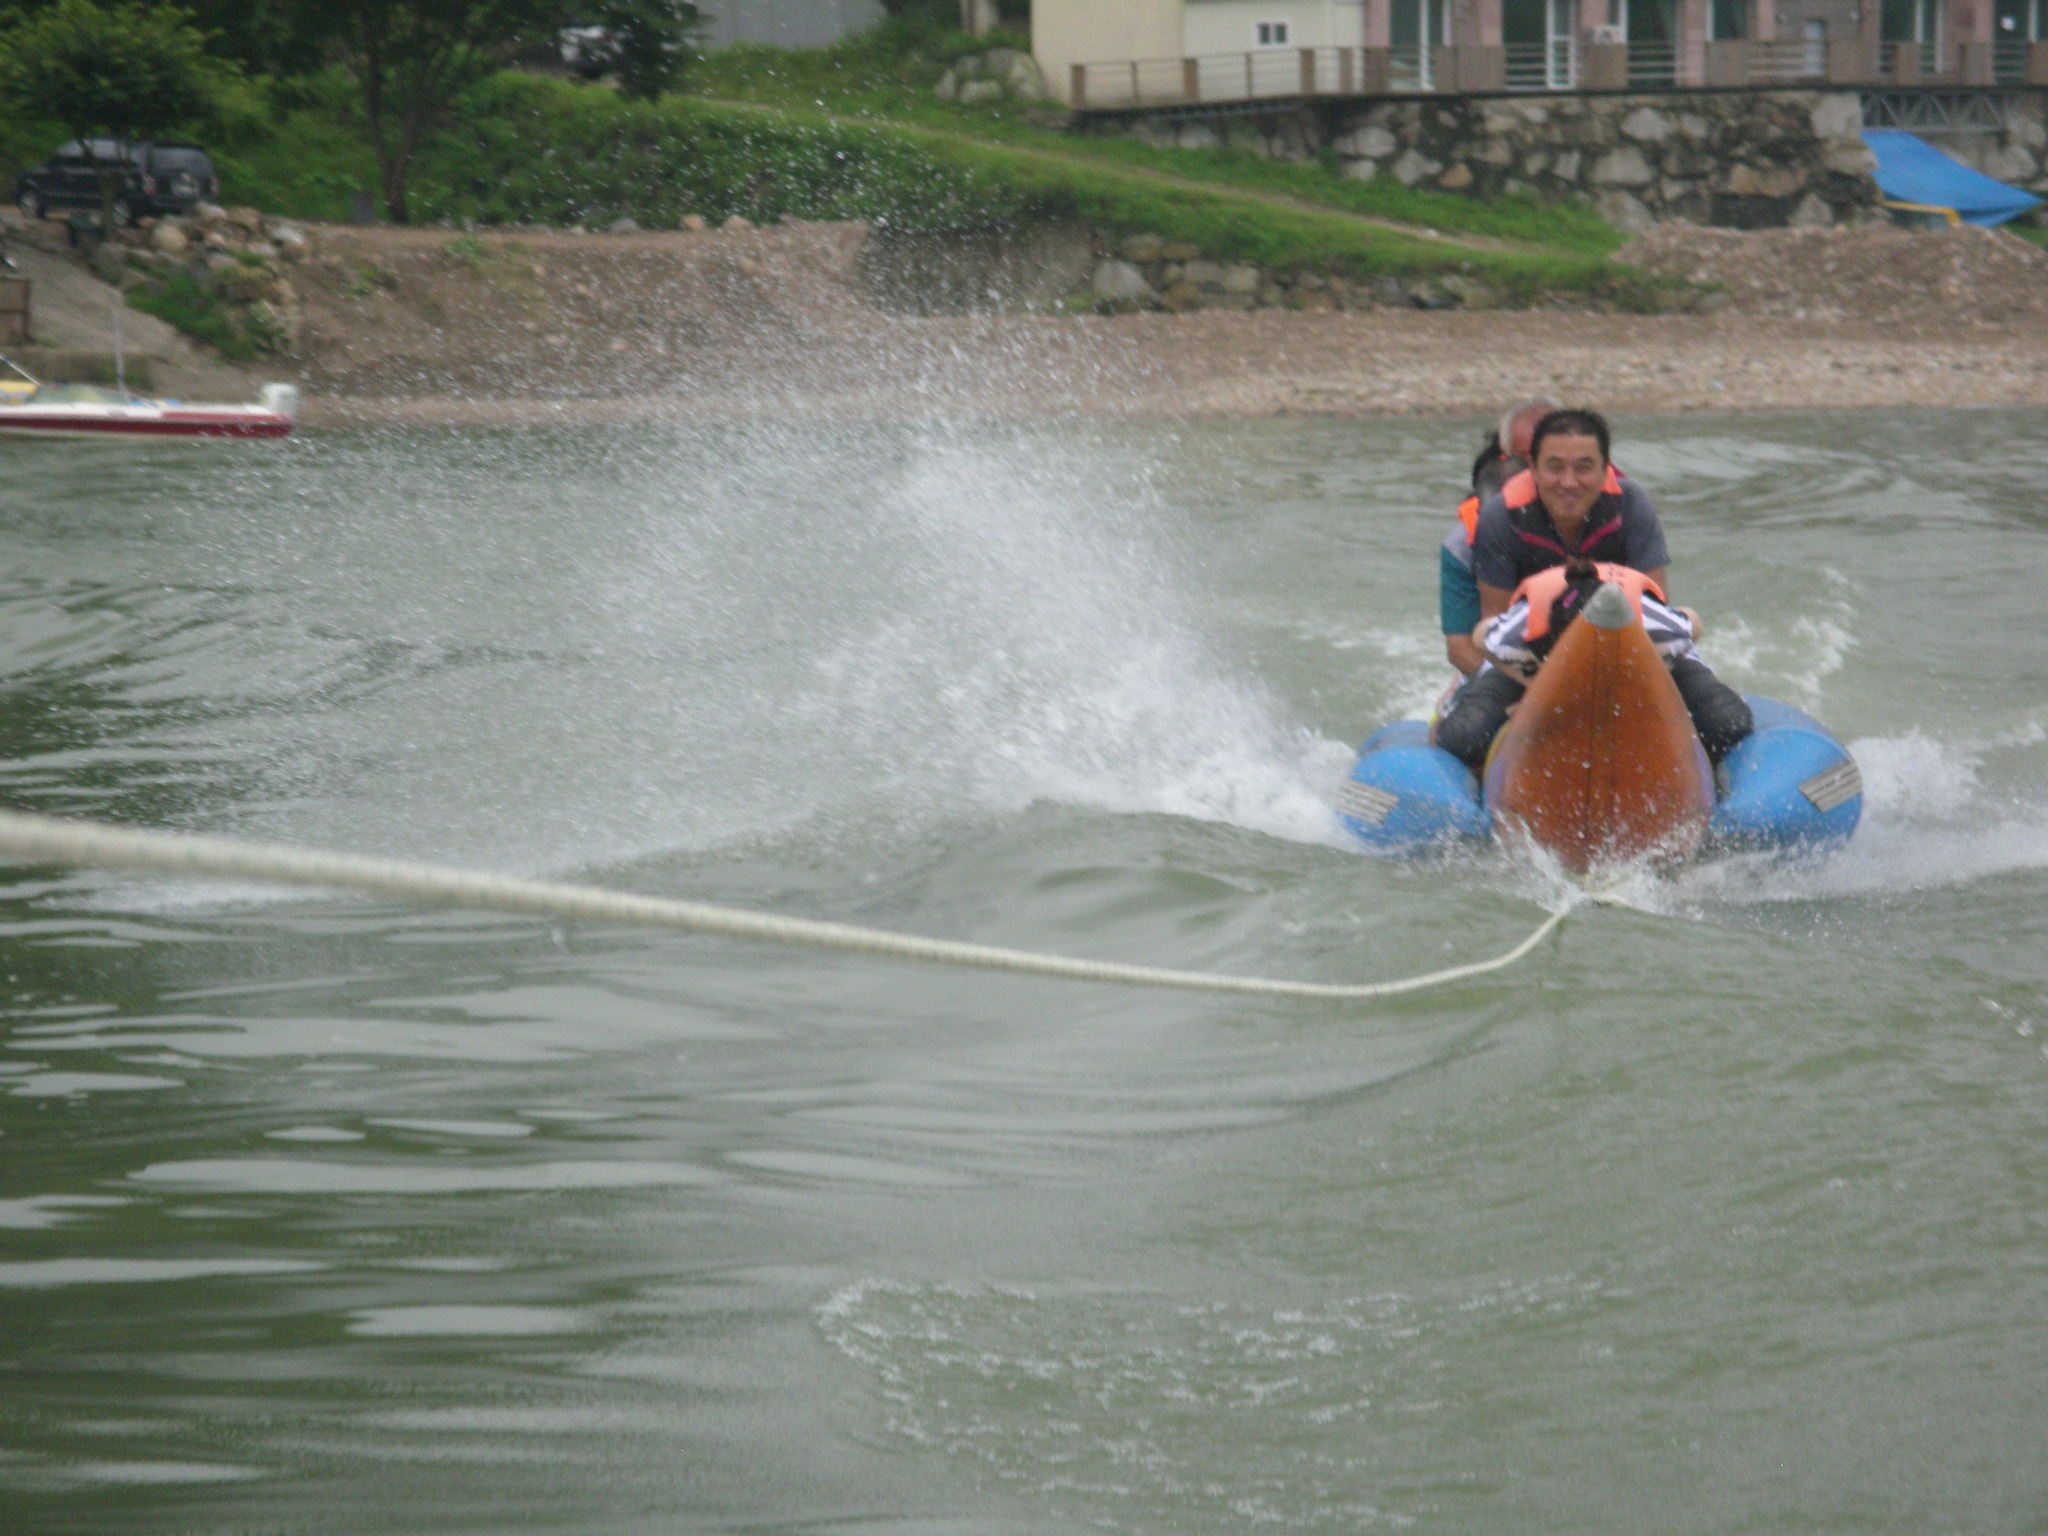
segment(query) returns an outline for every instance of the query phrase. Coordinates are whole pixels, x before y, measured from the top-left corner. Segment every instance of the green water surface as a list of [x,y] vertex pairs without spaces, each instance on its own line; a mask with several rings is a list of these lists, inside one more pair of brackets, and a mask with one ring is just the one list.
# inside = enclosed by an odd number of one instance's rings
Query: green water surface
[[[1737,684],[1814,710],[1854,748],[1870,792],[1852,847],[1818,864],[1727,861],[1629,882],[1629,906],[1585,910],[1514,973],[1370,1009],[1127,991],[327,898],[0,865],[0,1527],[11,1533],[820,1533],[979,1536],[1077,1532],[2048,1532],[2048,647],[2040,641],[2048,424],[2037,412],[1627,420],[1615,451],[1664,511],[1677,598],[1706,614],[1708,659]],[[0,445],[0,798],[6,805],[452,862],[1066,953],[1330,981],[1390,977],[1505,950],[1562,896],[1547,876],[1486,850],[1386,863],[1347,849],[1328,804],[1356,740],[1442,688],[1434,573],[1475,424],[1276,422],[1172,427],[743,427],[607,433],[304,434],[286,445]]]

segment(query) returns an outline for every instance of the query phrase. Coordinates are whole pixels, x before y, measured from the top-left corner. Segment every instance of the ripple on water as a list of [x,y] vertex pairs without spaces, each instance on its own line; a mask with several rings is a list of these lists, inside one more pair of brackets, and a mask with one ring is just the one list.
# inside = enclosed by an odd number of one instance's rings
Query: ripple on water
[[543,1162],[519,1165],[420,1165],[255,1158],[177,1161],[151,1165],[128,1176],[132,1181],[144,1184],[275,1194],[379,1194],[427,1196],[476,1192],[621,1189],[712,1184],[719,1181],[716,1174],[689,1165],[585,1161]]

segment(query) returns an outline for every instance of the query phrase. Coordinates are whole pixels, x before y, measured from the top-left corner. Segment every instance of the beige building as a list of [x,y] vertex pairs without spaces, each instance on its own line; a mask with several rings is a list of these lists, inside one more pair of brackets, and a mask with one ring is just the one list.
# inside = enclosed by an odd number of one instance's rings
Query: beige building
[[1118,59],[1147,59],[1237,53],[1251,50],[1364,45],[1366,0],[1033,0],[1033,49],[1048,78],[1065,77],[1071,64]]
[[1053,92],[1075,105],[1212,101],[1292,94],[1374,94],[1388,90],[1556,90],[1768,84],[1821,80],[1843,83],[2017,83],[2039,67],[2027,64],[2028,45],[2048,36],[2048,0],[1033,0],[1033,51]]

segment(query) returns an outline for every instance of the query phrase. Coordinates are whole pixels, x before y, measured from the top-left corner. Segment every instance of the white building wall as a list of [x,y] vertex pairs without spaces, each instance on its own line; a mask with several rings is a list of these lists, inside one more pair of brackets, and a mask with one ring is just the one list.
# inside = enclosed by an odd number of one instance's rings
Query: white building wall
[[1032,0],[1032,49],[1052,93],[1064,100],[1068,94],[1071,64],[1111,61],[1168,59],[1182,56],[1184,38],[1183,11],[1187,0]]
[[1184,46],[1187,57],[1237,52],[1256,48],[1259,24],[1284,21],[1288,24],[1287,48],[1358,47],[1364,43],[1364,6],[1361,0],[1185,0]]
[[739,43],[771,44],[788,47],[823,47],[880,21],[885,13],[877,0],[700,0],[700,8],[709,19],[702,35],[705,47],[716,49]]

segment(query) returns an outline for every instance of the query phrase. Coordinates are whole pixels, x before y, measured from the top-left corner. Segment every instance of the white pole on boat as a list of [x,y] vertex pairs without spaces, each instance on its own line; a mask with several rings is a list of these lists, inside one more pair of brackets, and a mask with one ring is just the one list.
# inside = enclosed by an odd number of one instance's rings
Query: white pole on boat
[[117,284],[113,290],[113,337],[117,379],[117,390],[125,397],[127,393],[125,381],[125,366],[122,336],[121,315],[124,300],[121,290]]

